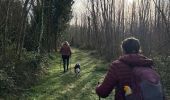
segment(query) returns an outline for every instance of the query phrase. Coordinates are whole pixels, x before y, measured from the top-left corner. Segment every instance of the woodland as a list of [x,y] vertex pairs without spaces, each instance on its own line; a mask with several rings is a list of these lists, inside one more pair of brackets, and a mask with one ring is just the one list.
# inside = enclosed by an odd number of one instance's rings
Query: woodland
[[[50,67],[57,58],[57,63],[55,67],[59,70],[60,56],[58,51],[63,41],[67,40],[72,47],[76,48],[75,52],[81,52],[76,50],[86,50],[91,53],[107,62],[111,62],[121,55],[121,50],[120,45],[122,40],[128,37],[135,37],[140,40],[143,54],[153,59],[155,64],[155,68],[161,76],[164,89],[167,97],[170,97],[170,32],[170,0],[86,0],[86,8],[81,15],[73,13],[74,9],[72,7],[77,0],[0,0],[0,99],[5,98],[10,95],[12,97],[19,97],[42,80],[43,76],[47,75]],[[74,58],[73,65],[76,63],[76,58]],[[72,24],[69,23],[72,19]],[[72,100],[67,98],[66,100]],[[89,98],[84,100],[90,100]],[[80,61],[81,55],[79,59]]]

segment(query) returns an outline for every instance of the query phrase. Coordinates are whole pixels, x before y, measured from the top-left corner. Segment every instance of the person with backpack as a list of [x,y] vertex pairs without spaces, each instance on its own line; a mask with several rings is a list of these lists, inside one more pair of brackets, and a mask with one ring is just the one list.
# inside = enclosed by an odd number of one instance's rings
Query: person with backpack
[[111,93],[114,88],[115,90],[115,100],[164,100],[163,96],[162,87],[160,81],[160,77],[157,72],[153,69],[154,67],[152,59],[150,59],[145,56],[141,54],[140,49],[141,49],[139,40],[133,37],[131,37],[124,40],[121,45],[123,54],[116,60],[111,63],[107,73],[102,83],[96,87],[96,92],[98,95],[99,96],[103,98],[107,97]]
[[69,60],[71,56],[71,48],[68,42],[66,41],[64,42],[63,43],[61,49],[60,47],[60,52],[62,56],[63,64],[64,72],[64,74],[67,70],[68,72]]

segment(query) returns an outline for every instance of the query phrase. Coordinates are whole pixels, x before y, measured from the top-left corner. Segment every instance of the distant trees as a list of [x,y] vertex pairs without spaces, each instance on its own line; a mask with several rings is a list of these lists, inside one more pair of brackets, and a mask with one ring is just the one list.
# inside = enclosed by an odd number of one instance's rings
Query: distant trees
[[[130,36],[134,36],[140,39],[141,40],[142,48],[143,52],[147,55],[156,54],[154,53],[158,52],[162,54],[165,54],[170,52],[168,48],[170,48],[168,44],[169,40],[170,18],[170,1],[166,0],[134,0],[133,3],[128,3],[128,1],[126,0],[118,0],[120,1],[112,0],[88,0],[87,10],[86,13],[85,13],[80,16],[84,16],[80,19],[77,21],[81,23],[76,26],[72,26],[71,28],[75,27],[77,31],[76,30],[76,34],[74,30],[71,37],[75,44],[77,44],[77,43],[81,46],[85,47],[89,47],[95,49],[102,55],[106,56],[107,59],[113,58],[113,56],[116,57],[120,54],[120,43],[123,38]],[[79,35],[77,36],[74,35]]]
[[0,0],[0,15],[1,21],[0,19],[1,41],[1,50],[4,57],[3,58],[5,57],[6,52],[6,48],[12,44],[15,46],[15,51],[18,56],[18,57],[22,54],[22,50],[24,46],[27,50],[32,51],[32,50],[37,51],[38,47],[40,48],[41,46],[41,51],[45,50],[49,52],[56,48],[57,44],[59,43],[59,39],[62,37],[61,33],[68,25],[69,20],[72,18],[72,14],[71,7],[73,3],[73,0]]
[[[59,44],[60,39],[62,36],[61,32],[65,29],[68,25],[69,20],[72,18],[72,14],[71,7],[73,3],[73,0],[40,0],[42,1],[37,0],[38,3],[34,4],[33,9],[34,10],[32,10],[34,14],[33,15],[31,18],[33,19],[31,24],[33,25],[33,29],[34,28],[36,33],[38,32],[39,33],[38,40],[38,51],[42,51],[43,52],[45,51],[50,52],[57,49],[57,47]],[[35,24],[37,28],[36,30],[35,28]],[[36,24],[37,23],[39,24]]]

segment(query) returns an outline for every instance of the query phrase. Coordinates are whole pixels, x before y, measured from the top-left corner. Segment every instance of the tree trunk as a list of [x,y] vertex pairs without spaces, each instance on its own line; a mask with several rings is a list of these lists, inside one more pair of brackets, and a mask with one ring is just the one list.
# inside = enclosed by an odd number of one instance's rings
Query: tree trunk
[[42,0],[42,13],[41,11],[42,17],[41,15],[42,19],[41,22],[42,20],[41,25],[41,32],[39,38],[38,48],[38,52],[40,55],[41,51],[42,47],[41,49],[42,45],[42,40],[44,32],[44,0]]

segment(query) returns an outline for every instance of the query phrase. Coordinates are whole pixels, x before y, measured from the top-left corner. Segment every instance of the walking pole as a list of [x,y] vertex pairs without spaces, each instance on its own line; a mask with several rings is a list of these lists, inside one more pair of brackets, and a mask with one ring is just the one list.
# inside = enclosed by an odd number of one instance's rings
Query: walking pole
[[70,57],[70,64],[69,62],[70,72],[71,70],[71,55]]
[[61,57],[60,62],[60,71],[61,71],[62,59]]
[[[99,100],[101,100],[100,96],[98,96]],[[101,82],[98,82],[98,86],[100,83]]]

